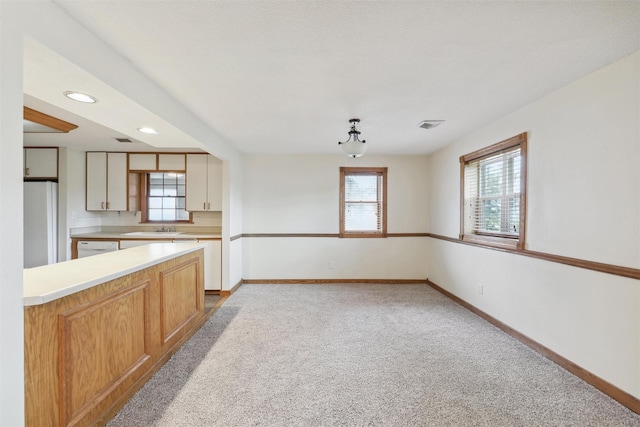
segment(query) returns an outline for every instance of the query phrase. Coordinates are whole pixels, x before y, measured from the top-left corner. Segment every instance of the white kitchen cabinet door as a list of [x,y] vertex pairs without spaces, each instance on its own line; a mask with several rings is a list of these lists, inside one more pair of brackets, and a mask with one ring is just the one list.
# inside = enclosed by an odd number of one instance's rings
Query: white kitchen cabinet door
[[127,211],[127,153],[107,153],[107,197],[106,210],[115,211]]
[[221,290],[222,280],[222,276],[221,272],[222,268],[222,244],[221,240],[199,240],[199,242],[203,242],[209,243],[204,251],[204,258],[205,282],[204,286],[205,290]]
[[86,152],[86,211],[98,211],[106,209],[107,195],[107,153],[103,152]]
[[104,210],[119,211],[123,211],[127,210],[127,158],[125,153],[87,152],[86,163],[87,167],[86,182],[86,211],[100,211]]
[[54,147],[48,148],[28,148],[24,148],[24,178],[41,179],[45,178],[52,179],[58,179],[58,148]]
[[150,154],[131,153],[129,156],[129,170],[134,171],[153,171],[157,170],[156,158],[156,154]]
[[163,171],[167,171],[176,172],[185,171],[185,154],[158,154],[158,170]]
[[207,183],[208,177],[208,164],[207,159],[208,155],[198,154],[187,154],[186,165],[186,211],[207,211],[208,198],[207,191],[208,187]]
[[199,154],[187,154],[186,185],[186,207],[187,211],[222,211],[222,162],[211,155]]
[[214,157],[209,155],[207,161],[208,180],[207,181],[208,186],[207,193],[208,210],[213,211],[222,211],[222,161]]

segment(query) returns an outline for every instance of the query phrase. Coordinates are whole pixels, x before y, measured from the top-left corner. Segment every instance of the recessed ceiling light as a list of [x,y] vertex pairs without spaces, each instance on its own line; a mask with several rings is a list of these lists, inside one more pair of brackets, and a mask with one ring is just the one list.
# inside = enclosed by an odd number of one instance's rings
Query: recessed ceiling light
[[86,103],[96,103],[98,100],[94,97],[87,94],[82,93],[73,91],[67,91],[63,93],[65,94],[64,95],[69,98],[76,101]]
[[430,129],[435,127],[439,125],[445,121],[443,120],[425,120],[421,122],[420,122],[418,126],[424,129]]
[[158,134],[158,133],[155,129],[148,127],[142,127],[137,129],[139,131],[146,134]]

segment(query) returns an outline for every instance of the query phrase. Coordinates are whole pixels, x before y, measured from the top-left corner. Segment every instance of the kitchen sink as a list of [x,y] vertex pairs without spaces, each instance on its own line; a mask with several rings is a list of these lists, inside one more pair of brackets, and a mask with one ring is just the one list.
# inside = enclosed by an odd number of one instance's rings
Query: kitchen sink
[[182,232],[178,232],[156,231],[137,231],[139,232],[134,232],[124,233],[120,235],[125,236],[148,237],[157,237],[176,236],[182,234]]

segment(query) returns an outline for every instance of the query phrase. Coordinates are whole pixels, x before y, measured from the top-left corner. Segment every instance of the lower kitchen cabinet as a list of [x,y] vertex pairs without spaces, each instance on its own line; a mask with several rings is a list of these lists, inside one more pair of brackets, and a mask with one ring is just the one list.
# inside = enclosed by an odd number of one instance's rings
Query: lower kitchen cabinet
[[[221,239],[199,239],[196,241],[203,243],[209,243],[204,252],[204,267],[205,271],[204,284],[204,289],[210,291],[220,291],[222,287],[222,244]],[[175,242],[185,241],[185,239],[177,239],[173,241]],[[121,241],[121,249],[122,247],[122,243],[125,241]]]
[[206,240],[202,239],[198,242],[209,243],[208,247],[205,250],[205,258],[204,262],[205,268],[205,273],[204,286],[205,290],[221,290],[222,284],[222,243],[220,239],[216,240]]

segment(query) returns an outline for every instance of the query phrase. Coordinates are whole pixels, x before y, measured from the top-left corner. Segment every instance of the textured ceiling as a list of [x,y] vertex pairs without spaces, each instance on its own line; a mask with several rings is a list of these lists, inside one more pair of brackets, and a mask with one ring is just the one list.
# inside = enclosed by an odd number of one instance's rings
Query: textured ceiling
[[[369,154],[426,154],[586,74],[640,49],[640,3],[635,1],[469,1],[376,2],[326,1],[98,1],[54,0],[60,7],[116,50],[242,152],[255,153],[338,153],[337,141],[346,139],[349,118],[361,118],[360,129],[369,146]],[[443,119],[447,122],[432,130],[419,129],[418,124],[426,119]]]

